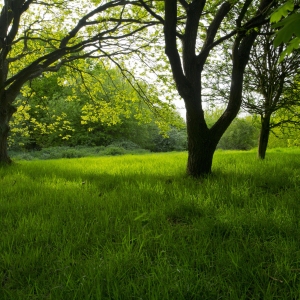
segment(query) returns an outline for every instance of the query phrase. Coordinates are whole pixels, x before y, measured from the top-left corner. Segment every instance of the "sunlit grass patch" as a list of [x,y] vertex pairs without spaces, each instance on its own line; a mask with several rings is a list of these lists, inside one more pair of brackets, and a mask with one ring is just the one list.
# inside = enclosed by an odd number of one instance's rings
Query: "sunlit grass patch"
[[68,159],[45,161],[19,161],[9,168],[0,168],[0,224],[1,228],[0,247],[0,299],[219,299],[298,299],[300,295],[300,259],[299,220],[300,152],[293,150],[289,152],[269,152],[266,161],[258,161],[254,152],[216,151],[212,175],[204,179],[194,179],[185,177],[186,153],[131,155],[111,157]]

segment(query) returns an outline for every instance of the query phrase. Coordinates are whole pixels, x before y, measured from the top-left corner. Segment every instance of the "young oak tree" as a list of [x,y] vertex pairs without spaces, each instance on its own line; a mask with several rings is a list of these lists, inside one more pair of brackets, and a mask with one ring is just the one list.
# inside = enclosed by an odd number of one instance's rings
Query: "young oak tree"
[[[99,58],[106,56],[108,52],[111,56],[123,55],[136,50],[135,43],[143,41],[137,37],[129,39],[134,34],[152,25],[152,23],[131,18],[132,6],[136,1],[116,0],[98,1],[92,0],[88,1],[72,0],[68,1],[52,0],[39,1],[35,0],[5,0],[4,4],[0,4],[0,163],[10,163],[11,161],[7,152],[7,140],[9,132],[9,122],[16,109],[13,104],[25,83],[30,80],[39,76],[43,73],[57,71],[63,65],[78,59],[90,58]],[[138,6],[134,11],[138,15]]]
[[[213,156],[217,145],[221,137],[238,113],[241,105],[242,99],[243,76],[252,46],[257,36],[256,28],[267,22],[267,17],[271,8],[276,2],[271,0],[221,1],[194,0],[190,1],[182,0],[177,1],[171,0],[165,0],[164,19],[155,10],[154,0],[147,5],[145,1],[140,0],[153,17],[161,21],[164,25],[165,47],[165,52],[169,60],[178,92],[185,102],[188,140],[188,152],[187,173],[194,177],[202,176],[211,172]],[[205,119],[202,95],[202,74],[208,57],[214,48],[232,37],[232,61],[230,91],[226,109],[221,116],[212,127],[208,127]],[[236,21],[235,26],[230,22],[234,17]],[[212,78],[217,74],[211,74]]]

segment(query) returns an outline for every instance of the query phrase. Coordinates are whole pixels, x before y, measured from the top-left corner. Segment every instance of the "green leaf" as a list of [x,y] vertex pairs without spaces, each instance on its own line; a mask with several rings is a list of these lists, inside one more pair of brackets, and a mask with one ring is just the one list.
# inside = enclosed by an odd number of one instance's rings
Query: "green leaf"
[[281,53],[278,63],[279,61],[279,63],[283,61],[286,55],[290,55],[294,50],[299,48],[300,46],[300,38],[297,37],[297,38],[292,39],[288,45],[287,44],[287,48]]
[[276,23],[280,21],[282,17],[286,17],[288,15],[289,11],[293,11],[294,7],[293,1],[288,1],[285,3],[276,10],[271,16],[270,22],[272,23]]
[[275,47],[276,47],[282,43],[282,42],[287,43],[289,42],[291,38],[295,35],[300,38],[300,14],[298,13],[299,14],[294,14],[288,17],[282,21],[278,23],[273,25],[273,28],[277,28],[283,26],[278,32],[274,41],[274,43]]

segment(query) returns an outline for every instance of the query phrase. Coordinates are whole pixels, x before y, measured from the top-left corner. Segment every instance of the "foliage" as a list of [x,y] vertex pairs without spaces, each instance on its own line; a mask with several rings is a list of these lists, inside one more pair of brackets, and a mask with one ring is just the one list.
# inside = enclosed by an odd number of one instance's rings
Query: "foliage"
[[274,40],[274,46],[277,47],[282,43],[288,44],[286,48],[280,55],[279,62],[283,60],[285,56],[289,55],[296,49],[300,48],[300,14],[297,10],[294,4],[294,0],[289,0],[279,7],[272,15],[270,20],[273,24],[273,28],[280,28],[276,33],[276,37]]
[[[185,125],[173,108],[158,99],[156,95],[157,91],[152,89],[151,85],[142,87],[155,104],[155,108],[151,105],[147,106],[139,94],[123,77],[117,69],[113,68],[108,69],[100,63],[95,63],[92,67],[89,61],[83,62],[79,64],[73,64],[73,68],[62,68],[56,73],[34,79],[22,91],[22,95],[18,100],[18,112],[14,115],[11,129],[10,148],[24,147],[28,149],[63,145],[68,146],[84,145],[89,146],[106,146],[114,140],[122,138],[129,140],[137,144],[142,148],[152,149],[154,137],[161,132],[168,133],[170,125],[181,127]],[[81,73],[74,72],[75,67],[84,69]]]
[[[7,139],[9,131],[9,123],[15,111],[16,98],[21,93],[27,95],[30,91],[25,85],[32,80],[41,76],[48,77],[50,72],[57,72],[64,64],[74,70],[81,71],[86,69],[79,64],[88,65],[94,70],[92,60],[102,61],[108,58],[105,62],[107,66],[113,62],[119,65],[115,57],[128,55],[148,45],[149,41],[145,33],[141,39],[137,34],[156,24],[148,20],[143,8],[135,1],[114,0],[110,1],[41,1],[15,1],[9,0],[0,5],[0,137],[0,161],[4,163],[10,163],[11,161],[7,154]],[[43,135],[48,135],[50,131],[56,131],[61,138],[66,140],[70,138],[72,131],[70,124],[64,122],[64,115],[57,115],[57,120],[45,128],[31,122],[36,126],[36,130]],[[113,108],[109,105],[103,105],[100,118],[102,122],[110,122],[114,124],[118,122],[120,107]],[[84,80],[89,81],[83,72],[82,81],[78,88],[83,92]],[[91,104],[87,103],[85,109],[87,119],[92,108]],[[99,89],[90,92],[90,96],[95,97]],[[65,84],[64,78],[59,84]],[[18,104],[24,106],[24,101]],[[96,104],[95,111],[99,110]]]
[[[270,147],[274,148],[275,147],[291,147],[300,146],[299,141],[299,115],[297,115],[297,110],[296,112],[288,110],[283,110],[275,114],[272,122],[277,123],[275,122],[281,121],[281,125],[273,128],[270,136]],[[282,122],[286,120],[288,122]],[[298,110],[299,112],[299,107]]]
[[217,148],[227,150],[249,150],[257,146],[258,136],[259,136],[259,132],[258,128],[253,125],[252,119],[248,117],[249,118],[236,118],[229,127],[225,133],[222,137],[217,147]]
[[[257,146],[259,131],[255,116],[249,116],[239,117],[234,120],[228,128],[220,140],[217,147],[218,149],[229,150],[249,150]],[[220,108],[211,109],[206,112],[206,119],[209,126],[213,126],[213,125],[218,119],[221,115],[224,109]]]
[[186,128],[179,130],[176,128],[171,128],[171,130],[167,133],[167,137],[162,135],[157,132],[153,139],[153,147],[151,150],[155,152],[161,152],[178,151],[182,151],[187,150],[187,137]]
[[47,160],[51,159],[72,158],[90,157],[105,156],[111,156],[127,154],[138,154],[150,152],[149,150],[139,148],[139,146],[129,141],[124,141],[122,142],[114,142],[107,146],[96,146],[92,147],[80,146],[73,147],[65,146],[53,147],[45,148],[38,150],[22,150],[24,151],[16,150],[10,150],[9,152],[12,158],[18,160]]

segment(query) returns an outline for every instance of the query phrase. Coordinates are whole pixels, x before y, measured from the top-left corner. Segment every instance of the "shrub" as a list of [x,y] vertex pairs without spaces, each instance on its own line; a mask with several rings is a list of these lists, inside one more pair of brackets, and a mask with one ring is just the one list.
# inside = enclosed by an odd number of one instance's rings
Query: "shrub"
[[82,154],[79,150],[74,149],[69,149],[62,152],[62,158],[77,158],[85,156],[83,155]]
[[124,148],[118,147],[111,145],[113,146],[110,146],[106,147],[105,151],[102,153],[105,155],[118,155],[125,154],[126,152]]
[[226,150],[249,150],[257,145],[258,131],[251,122],[245,119],[240,119],[236,118],[232,123],[222,137],[217,147]]
[[122,148],[126,150],[133,150],[140,149],[140,146],[133,142],[129,140],[117,140],[113,142],[107,147],[113,147],[111,146],[115,147]]

